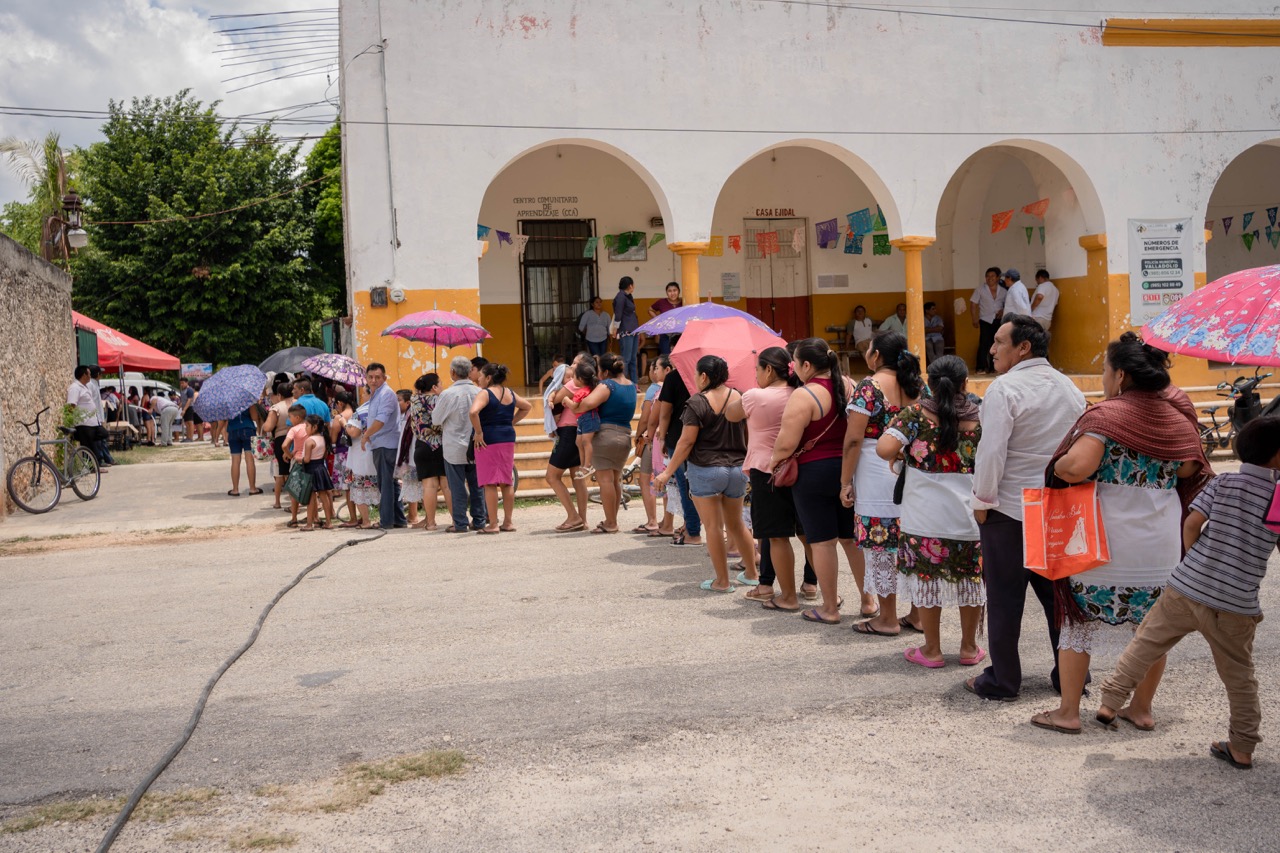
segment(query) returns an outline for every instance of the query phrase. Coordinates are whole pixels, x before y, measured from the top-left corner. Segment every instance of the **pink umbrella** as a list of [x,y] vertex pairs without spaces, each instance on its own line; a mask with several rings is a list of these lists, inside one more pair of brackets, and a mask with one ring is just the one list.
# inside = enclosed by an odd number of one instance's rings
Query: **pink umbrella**
[[462,315],[453,312],[433,309],[414,313],[401,318],[383,330],[381,336],[393,336],[439,346],[449,347],[474,344],[491,337],[490,333],[477,323]]
[[699,359],[706,355],[716,355],[725,359],[729,368],[728,386],[740,391],[745,391],[756,387],[755,373],[759,354],[770,347],[786,347],[786,341],[774,333],[740,317],[731,317],[722,319],[690,321],[669,357],[691,392],[696,391],[696,366]]
[[1280,264],[1236,272],[1216,280],[1171,306],[1162,314],[1143,328],[1145,342],[1170,352],[1201,358],[1253,366],[1280,366]]

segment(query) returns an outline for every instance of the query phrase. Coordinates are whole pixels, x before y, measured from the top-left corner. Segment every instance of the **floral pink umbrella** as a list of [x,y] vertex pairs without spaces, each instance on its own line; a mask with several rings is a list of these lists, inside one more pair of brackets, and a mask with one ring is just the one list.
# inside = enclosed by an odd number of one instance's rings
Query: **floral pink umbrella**
[[1280,366],[1280,264],[1236,272],[1216,280],[1171,306],[1142,330],[1146,342],[1170,352],[1235,364],[1255,366]]
[[440,346],[448,347],[473,345],[491,337],[490,333],[473,320],[455,312],[433,309],[407,315],[393,323],[382,331],[381,336],[394,336],[417,342],[430,343],[433,347],[433,362],[436,358],[435,349]]

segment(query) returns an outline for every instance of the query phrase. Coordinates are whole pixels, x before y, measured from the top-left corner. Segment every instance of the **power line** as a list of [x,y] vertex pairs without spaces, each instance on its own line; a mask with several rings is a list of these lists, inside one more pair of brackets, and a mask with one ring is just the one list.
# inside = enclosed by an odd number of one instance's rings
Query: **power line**
[[238,206],[219,211],[188,216],[175,217],[147,220],[125,221],[95,221],[86,223],[99,226],[108,225],[144,225],[194,221],[223,215],[251,208],[296,192],[335,176],[339,173],[339,169],[334,169],[318,178],[295,186],[263,198],[254,200]]

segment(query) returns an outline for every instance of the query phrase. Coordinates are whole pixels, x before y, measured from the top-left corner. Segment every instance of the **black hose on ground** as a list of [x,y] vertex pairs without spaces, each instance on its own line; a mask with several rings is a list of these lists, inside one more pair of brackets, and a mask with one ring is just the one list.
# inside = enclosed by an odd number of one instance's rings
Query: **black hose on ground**
[[305,568],[276,594],[260,614],[247,640],[224,661],[205,685],[186,727],[178,739],[136,788],[97,848],[97,853],[106,853],[111,847],[142,798],[153,784],[187,744],[201,718],[209,697],[220,679],[235,662],[254,645],[267,618],[277,604],[313,570],[344,549],[368,542],[375,541],[385,535],[385,531],[380,531],[377,535],[360,539],[351,539],[333,548]]

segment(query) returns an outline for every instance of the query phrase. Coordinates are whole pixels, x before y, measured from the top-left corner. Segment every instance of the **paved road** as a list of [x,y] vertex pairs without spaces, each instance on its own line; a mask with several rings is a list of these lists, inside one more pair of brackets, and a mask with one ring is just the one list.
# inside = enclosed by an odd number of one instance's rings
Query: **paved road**
[[[981,703],[959,688],[967,671],[955,664],[927,673],[901,660],[911,638],[872,639],[766,612],[738,597],[701,593],[705,552],[627,536],[552,535],[555,510],[537,507],[518,514],[519,533],[490,537],[400,532],[338,553],[283,600],[255,646],[223,679],[195,736],[157,787],[217,785],[235,797],[236,817],[279,822],[299,835],[298,849],[846,849],[854,845],[909,849],[1053,849],[1103,845],[1116,850],[1257,848],[1271,843],[1280,799],[1280,762],[1273,757],[1278,642],[1265,621],[1257,644],[1268,740],[1253,774],[1238,773],[1207,757],[1207,742],[1225,734],[1225,702],[1203,642],[1192,638],[1175,652],[1160,698],[1160,728],[1153,734],[1092,729],[1073,739],[1031,729],[1025,719],[1052,704],[1044,630],[1028,617],[1023,644],[1029,680],[1020,704]],[[264,603],[292,576],[346,536],[272,531],[227,540],[68,551],[0,559],[0,817],[45,799],[128,792],[179,733],[208,674],[246,635]],[[476,761],[462,778],[401,787],[347,815],[272,816],[250,793],[259,783],[322,779],[345,762],[458,745]],[[106,820],[0,837],[0,850],[87,849],[101,836]],[[151,497],[153,526],[189,524],[190,512],[258,512],[213,499],[184,501]],[[153,825],[130,825],[116,850],[226,848],[177,843]],[[957,625],[944,622],[954,652]]]

